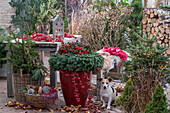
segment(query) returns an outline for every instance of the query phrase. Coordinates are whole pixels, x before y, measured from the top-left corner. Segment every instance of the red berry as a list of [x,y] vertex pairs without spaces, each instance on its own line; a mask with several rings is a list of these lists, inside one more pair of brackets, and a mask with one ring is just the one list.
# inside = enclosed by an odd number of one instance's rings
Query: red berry
[[81,88],[84,88],[86,86],[81,86]]

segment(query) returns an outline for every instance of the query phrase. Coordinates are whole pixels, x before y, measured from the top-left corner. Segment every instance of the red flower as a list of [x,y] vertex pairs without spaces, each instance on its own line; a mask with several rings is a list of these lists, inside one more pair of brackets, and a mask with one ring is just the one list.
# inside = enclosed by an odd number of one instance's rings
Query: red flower
[[102,48],[106,50],[109,48],[106,46],[104,47]]
[[22,39],[28,40],[27,37],[25,37]]
[[127,54],[119,48],[116,48],[112,47],[108,48],[107,46],[103,47],[102,51],[101,49],[100,51],[104,52],[108,52],[111,54],[109,55],[114,55],[118,56],[123,60],[125,61],[127,58]]
[[102,69],[98,68],[97,67],[97,71],[100,71]]
[[81,50],[83,48],[81,47],[79,48],[76,46],[77,47],[76,50]]
[[85,54],[81,51],[77,54],[81,54],[79,55]]
[[64,37],[67,37],[68,34],[65,32],[64,35]]

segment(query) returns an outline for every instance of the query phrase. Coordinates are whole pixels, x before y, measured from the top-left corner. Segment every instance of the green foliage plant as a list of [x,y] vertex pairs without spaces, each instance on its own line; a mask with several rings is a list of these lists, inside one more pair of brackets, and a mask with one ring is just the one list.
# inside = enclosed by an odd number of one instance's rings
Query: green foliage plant
[[63,44],[61,48],[59,49],[58,53],[52,55],[49,60],[50,68],[54,70],[63,71],[63,70],[74,71],[95,71],[102,68],[104,62],[104,58],[100,55],[98,53],[92,52],[88,45],[75,42],[77,43],[73,43]]
[[0,40],[0,67],[2,67],[2,63],[3,64],[7,62],[2,59],[5,58],[6,56],[6,51],[4,46]]
[[162,86],[159,84],[158,84],[154,92],[152,97],[152,101],[150,101],[149,105],[148,103],[146,108],[144,112],[145,113],[169,113],[170,111],[170,109],[167,108],[168,106],[166,94],[164,94],[164,90]]
[[169,12],[170,10],[170,6],[168,5],[164,6],[159,6],[160,9],[164,9],[164,8],[168,10]]
[[4,44],[3,46],[3,41],[7,40],[8,39],[6,38],[10,36],[3,27],[0,26],[0,66],[1,68],[3,63],[4,64],[7,62],[3,59],[6,58],[6,52]]
[[47,23],[51,21],[51,19],[53,19],[56,14],[56,9],[54,7],[57,2],[55,1],[57,0],[47,0],[49,1],[40,4],[40,12],[36,12],[36,6],[31,7],[33,6],[28,6],[28,7],[31,11],[29,12],[35,14],[33,15],[37,20],[36,27],[38,25],[42,25],[42,26]]
[[124,42],[127,43],[128,46],[130,44],[128,43],[133,43],[133,44],[137,43],[138,37],[135,36],[134,32],[141,33],[142,25],[142,21],[143,13],[142,15],[143,8],[142,10],[143,6],[142,8],[142,2],[140,0],[138,1],[139,0],[135,0],[131,3],[130,7],[133,7],[134,9],[130,16],[127,18],[126,19],[124,22],[124,24],[129,24],[128,28],[122,29],[123,28],[119,28],[123,31],[120,31],[123,33],[123,37],[125,33],[127,38],[129,38]]
[[24,40],[22,36],[22,39],[18,39],[17,37],[18,37],[16,32],[12,32],[13,41],[9,40],[8,41],[7,47],[10,53],[9,55],[10,56],[5,59],[8,60],[10,64],[8,65],[13,67],[13,73],[20,74],[32,74],[34,79],[37,80],[38,78],[43,79],[43,78],[46,72],[47,74],[47,69],[43,64],[41,60],[39,52],[34,50],[34,41],[33,43],[29,37],[28,40]]
[[124,88],[123,94],[119,97],[116,99],[115,103],[116,105],[120,105],[124,107],[122,108],[126,108],[125,109],[128,113],[132,112],[132,109],[134,105],[134,101],[133,103],[134,99],[134,93],[135,95],[134,91],[135,91],[133,83],[131,80],[132,79],[129,79],[126,84]]
[[40,4],[45,3],[46,3],[47,0],[11,0],[9,3],[11,7],[13,7],[15,10],[15,14],[10,17],[12,18],[11,22],[14,26],[15,25],[16,28],[20,28],[21,32],[20,30],[20,35],[21,35],[25,32],[23,31],[28,31],[28,29],[27,25],[29,25],[30,31],[31,29],[34,33],[35,29],[35,25],[37,22],[37,18],[36,18],[32,15],[35,13],[31,12],[33,13],[28,12],[31,10],[27,7],[30,6],[35,7],[35,12],[39,13],[40,11]]
[[146,107],[146,106],[152,99],[152,95],[158,83],[164,84],[163,83],[163,82],[168,74],[170,73],[168,69],[169,65],[168,63],[169,59],[169,56],[164,56],[163,53],[169,48],[167,47],[163,47],[163,46],[158,44],[157,41],[162,37],[157,38],[158,32],[155,36],[154,34],[153,37],[149,38],[150,35],[143,32],[143,36],[138,35],[140,34],[135,33],[135,34],[138,38],[137,44],[129,44],[130,46],[128,49],[128,51],[131,55],[132,61],[128,61],[123,63],[124,66],[126,66],[125,72],[130,76],[132,80],[135,87],[135,91],[137,96],[134,101],[137,105],[138,103],[138,108],[134,108],[137,109],[139,110],[137,111],[143,112]]

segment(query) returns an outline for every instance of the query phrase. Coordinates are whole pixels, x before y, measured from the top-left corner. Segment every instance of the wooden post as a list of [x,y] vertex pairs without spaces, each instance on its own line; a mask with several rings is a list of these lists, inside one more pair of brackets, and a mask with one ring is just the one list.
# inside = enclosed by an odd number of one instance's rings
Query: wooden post
[[101,100],[100,95],[100,89],[101,85],[100,87],[100,81],[99,80],[101,77],[101,69],[97,74],[97,97],[96,101],[100,101]]
[[[7,74],[7,96],[10,98],[14,97],[14,81],[12,73],[12,69],[13,70],[11,66],[8,66],[7,67],[7,71],[8,69]],[[9,57],[9,50],[7,53],[7,57]],[[7,62],[7,65],[10,63],[8,62]]]
[[41,51],[41,58],[44,65],[44,51]]
[[[56,78],[55,75],[55,71],[50,69],[50,86],[54,86],[55,87]],[[50,51],[50,56],[56,52],[54,51]]]

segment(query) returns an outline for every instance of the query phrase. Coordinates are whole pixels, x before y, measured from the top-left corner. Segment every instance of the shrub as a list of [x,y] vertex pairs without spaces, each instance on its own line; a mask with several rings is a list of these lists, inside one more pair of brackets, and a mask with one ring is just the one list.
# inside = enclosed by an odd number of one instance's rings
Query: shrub
[[122,5],[121,3],[115,4],[106,4],[102,5],[102,0],[101,2],[97,2],[93,4],[91,4],[86,7],[73,15],[72,26],[74,28],[72,32],[76,33],[77,34],[81,34],[83,37],[83,41],[91,46],[93,50],[98,50],[104,47],[105,46],[112,47],[116,47],[125,46],[123,45],[124,41],[123,42],[124,38],[122,37],[120,37],[122,33],[123,34],[124,31],[120,33],[121,30],[119,29],[128,28],[126,27],[130,24],[130,20],[128,20],[128,24],[124,24],[124,20],[131,15],[131,13],[133,9],[132,7]]
[[118,98],[116,99],[115,104],[118,105],[122,105],[125,109],[127,112],[131,112],[134,105],[134,101],[133,103],[134,99],[133,100],[134,96],[134,86],[132,81],[130,80],[128,80],[124,88],[123,94]]
[[144,112],[145,113],[169,113],[170,111],[170,110],[166,108],[168,107],[166,95],[165,96],[164,91],[161,85],[159,83],[156,88],[152,97],[152,101],[150,101],[149,105],[148,103],[146,108]]

